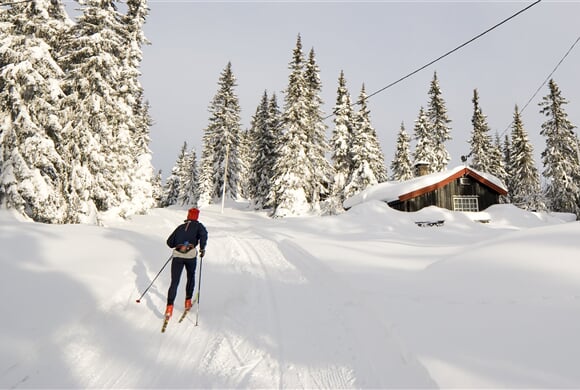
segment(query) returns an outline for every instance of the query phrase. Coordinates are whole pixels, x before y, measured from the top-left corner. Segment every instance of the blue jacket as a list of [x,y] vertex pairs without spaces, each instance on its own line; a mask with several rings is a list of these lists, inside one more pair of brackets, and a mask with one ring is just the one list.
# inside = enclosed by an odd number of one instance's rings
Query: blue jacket
[[194,220],[189,220],[178,226],[168,238],[167,240],[167,244],[170,248],[174,248],[179,245],[183,245],[187,242],[195,246],[199,244],[200,250],[205,250],[206,244],[207,246],[208,233],[203,224]]

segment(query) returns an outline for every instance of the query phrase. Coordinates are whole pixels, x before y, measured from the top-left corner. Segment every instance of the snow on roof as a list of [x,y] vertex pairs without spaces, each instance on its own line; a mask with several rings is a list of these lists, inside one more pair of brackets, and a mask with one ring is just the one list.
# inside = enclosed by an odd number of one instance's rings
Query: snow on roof
[[399,199],[404,195],[419,191],[428,187],[444,181],[450,177],[459,174],[463,171],[471,172],[478,180],[477,175],[489,184],[498,188],[498,189],[507,193],[507,189],[500,179],[488,173],[481,172],[472,168],[461,165],[449,170],[434,173],[414,178],[410,180],[402,182],[386,182],[375,185],[345,200],[342,205],[346,208],[350,208],[358,204],[371,200],[377,200],[384,201],[388,203]]

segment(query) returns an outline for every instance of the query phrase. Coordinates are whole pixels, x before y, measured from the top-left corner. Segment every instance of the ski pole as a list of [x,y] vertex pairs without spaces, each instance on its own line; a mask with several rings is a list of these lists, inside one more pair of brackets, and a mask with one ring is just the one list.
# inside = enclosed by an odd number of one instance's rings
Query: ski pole
[[198,284],[197,300],[196,311],[196,319],[195,326],[198,326],[199,310],[200,295],[201,287],[201,283],[202,267],[203,257],[200,257],[199,271]]
[[145,290],[142,294],[136,301],[137,303],[141,303],[140,302],[143,297],[152,286],[155,281],[159,276],[163,270],[167,265],[172,258],[173,256],[173,254],[172,254],[165,263],[161,269],[157,274],[150,284]]

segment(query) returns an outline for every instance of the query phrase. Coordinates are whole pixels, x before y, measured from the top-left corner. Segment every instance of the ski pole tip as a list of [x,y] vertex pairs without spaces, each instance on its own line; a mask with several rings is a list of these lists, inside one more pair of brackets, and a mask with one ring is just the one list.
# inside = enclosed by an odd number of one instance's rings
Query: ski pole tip
[[137,298],[136,303],[140,303],[141,301],[142,300],[138,299]]

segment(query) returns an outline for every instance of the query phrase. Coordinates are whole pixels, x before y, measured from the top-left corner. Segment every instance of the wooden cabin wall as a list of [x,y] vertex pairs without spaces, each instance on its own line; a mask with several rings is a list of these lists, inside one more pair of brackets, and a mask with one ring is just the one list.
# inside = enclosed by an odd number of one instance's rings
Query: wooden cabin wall
[[425,207],[433,205],[439,207],[453,210],[453,195],[459,195],[461,196],[474,195],[478,196],[479,211],[483,210],[492,205],[499,203],[499,194],[492,190],[488,187],[471,178],[470,179],[470,185],[464,185],[460,184],[460,179],[456,179],[445,186],[412,199],[407,200],[403,202],[399,201],[390,202],[388,205],[397,210],[410,212],[419,210]]

